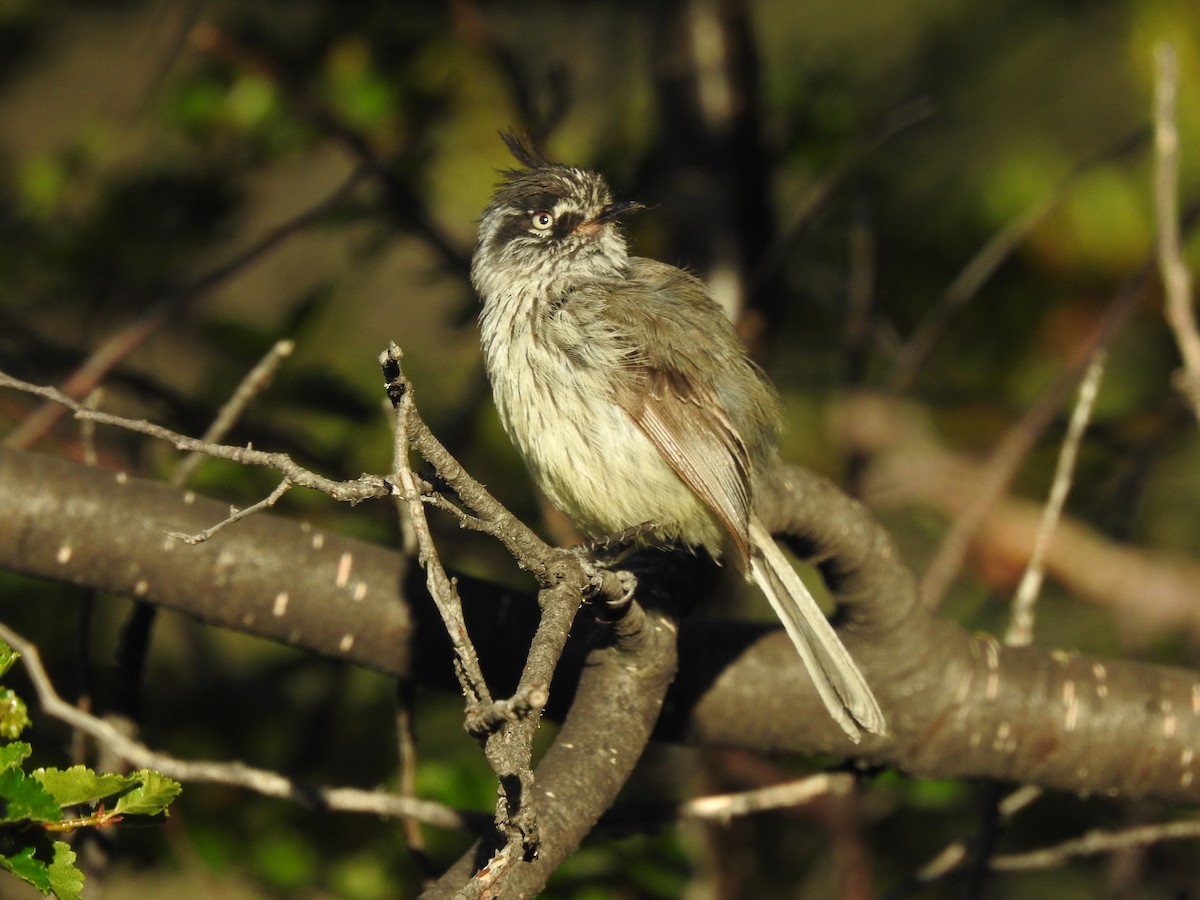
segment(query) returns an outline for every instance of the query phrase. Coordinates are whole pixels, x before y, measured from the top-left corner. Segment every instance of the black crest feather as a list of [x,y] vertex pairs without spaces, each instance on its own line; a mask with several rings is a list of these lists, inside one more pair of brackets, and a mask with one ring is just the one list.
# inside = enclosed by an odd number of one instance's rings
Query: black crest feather
[[516,160],[528,169],[535,169],[552,167],[559,165],[549,160],[539,151],[535,147],[527,134],[513,131],[501,131],[500,136]]

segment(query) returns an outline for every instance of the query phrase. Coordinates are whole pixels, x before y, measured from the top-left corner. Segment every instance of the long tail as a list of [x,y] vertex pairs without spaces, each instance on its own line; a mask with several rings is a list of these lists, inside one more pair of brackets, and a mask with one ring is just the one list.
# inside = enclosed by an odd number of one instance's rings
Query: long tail
[[863,730],[879,734],[886,733],[886,722],[869,686],[822,611],[770,534],[755,516],[750,523],[750,540],[754,549],[751,560],[751,575],[770,602],[795,646],[829,712],[852,740],[857,743]]

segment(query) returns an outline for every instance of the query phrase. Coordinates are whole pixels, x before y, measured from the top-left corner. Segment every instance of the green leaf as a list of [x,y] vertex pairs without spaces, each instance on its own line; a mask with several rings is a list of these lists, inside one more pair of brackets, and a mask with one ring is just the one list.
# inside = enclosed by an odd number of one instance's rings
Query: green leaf
[[30,723],[26,705],[14,691],[8,688],[0,687],[0,736],[7,740],[15,740]]
[[49,792],[43,788],[40,782],[27,776],[21,769],[11,768],[0,772],[0,822],[14,822],[27,820],[37,822],[59,822],[62,817],[61,806]]
[[141,783],[134,789],[120,796],[112,812],[119,815],[152,815],[166,813],[166,809],[182,790],[180,783],[155,771],[143,769],[133,773],[128,777]]
[[5,642],[0,639],[0,676],[5,675],[20,657],[20,654],[15,651]]
[[81,900],[84,877],[82,872],[75,866],[76,854],[67,843],[57,840],[54,844],[54,857],[49,867],[48,875],[51,889],[58,900]]
[[65,770],[54,768],[40,768],[31,773],[62,807],[95,802],[137,787],[138,778],[114,773],[98,774],[83,765],[77,765]]
[[45,862],[35,857],[35,847],[24,847],[21,851],[10,856],[0,855],[0,867],[27,882],[45,894],[51,893],[52,888],[49,868]]
[[11,768],[18,767],[32,752],[31,744],[15,741],[0,748],[0,771]]

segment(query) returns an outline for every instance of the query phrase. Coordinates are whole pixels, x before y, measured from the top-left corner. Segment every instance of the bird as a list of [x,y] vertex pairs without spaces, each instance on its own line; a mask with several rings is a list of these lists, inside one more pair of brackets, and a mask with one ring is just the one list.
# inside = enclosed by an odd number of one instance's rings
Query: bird
[[471,264],[471,281],[482,302],[480,333],[485,364],[501,424],[542,492],[592,540],[639,530],[638,542],[707,552],[715,560],[729,559],[761,589],[785,628],[830,715],[855,743],[866,733],[886,734],[886,722],[872,691],[838,635],[754,509],[754,489],[778,462],[776,443],[781,417],[778,395],[762,369],[751,360],[728,317],[697,276],[667,263],[630,255],[620,220],[645,205],[616,199],[603,176],[590,169],[549,161],[523,136],[506,131],[501,135],[520,167],[507,169],[481,216]]

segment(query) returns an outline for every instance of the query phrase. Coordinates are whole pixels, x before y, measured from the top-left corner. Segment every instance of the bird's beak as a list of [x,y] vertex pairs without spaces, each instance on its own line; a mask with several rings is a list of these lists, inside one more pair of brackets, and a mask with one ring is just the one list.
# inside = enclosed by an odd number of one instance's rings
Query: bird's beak
[[613,221],[626,214],[646,208],[644,204],[636,201],[614,201],[604,206],[592,220],[593,223],[602,224]]

